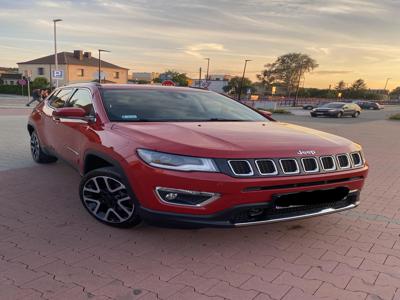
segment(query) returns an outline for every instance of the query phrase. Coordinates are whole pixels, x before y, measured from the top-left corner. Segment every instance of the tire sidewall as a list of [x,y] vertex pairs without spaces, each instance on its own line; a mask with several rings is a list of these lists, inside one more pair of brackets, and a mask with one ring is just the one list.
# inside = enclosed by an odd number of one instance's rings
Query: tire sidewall
[[[79,194],[82,204],[91,216],[97,220],[101,222],[110,226],[122,228],[127,228],[132,227],[140,223],[141,219],[139,215],[140,205],[135,195],[132,190],[130,185],[124,177],[118,170],[117,168],[113,167],[106,167],[93,170],[84,175],[81,180],[79,186]],[[126,189],[134,204],[134,212],[132,216],[127,220],[121,223],[115,223],[107,222],[99,218],[93,214],[85,204],[83,198],[83,188],[86,182],[90,179],[97,176],[105,176],[103,175],[116,179],[125,185]]]

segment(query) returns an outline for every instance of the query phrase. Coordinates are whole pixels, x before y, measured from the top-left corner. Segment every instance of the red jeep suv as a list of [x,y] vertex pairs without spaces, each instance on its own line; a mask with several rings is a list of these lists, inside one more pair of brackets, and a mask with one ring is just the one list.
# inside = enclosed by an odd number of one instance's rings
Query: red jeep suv
[[68,162],[78,170],[82,176],[79,192],[82,203],[89,213],[98,220],[107,224],[122,227],[134,226],[142,220],[176,226],[202,227],[206,226],[229,227],[273,222],[321,215],[353,208],[358,205],[360,192],[367,174],[368,168],[359,145],[344,138],[315,130],[276,121],[269,116],[254,110],[227,97],[208,91],[188,88],[134,85],[109,85],[91,83],[66,86],[57,89],[44,101],[34,108],[28,123],[32,156],[37,163],[51,163],[59,158]]

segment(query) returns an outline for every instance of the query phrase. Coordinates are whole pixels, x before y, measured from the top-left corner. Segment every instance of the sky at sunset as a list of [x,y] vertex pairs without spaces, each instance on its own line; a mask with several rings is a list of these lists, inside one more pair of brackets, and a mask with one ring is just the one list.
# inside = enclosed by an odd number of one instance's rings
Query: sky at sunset
[[210,73],[238,75],[242,72],[244,59],[250,59],[247,76],[254,80],[265,64],[272,62],[277,56],[290,52],[300,52],[308,54],[319,62],[319,67],[305,79],[305,86],[325,88],[341,79],[350,82],[363,77],[370,88],[383,88],[387,77],[393,78],[389,81],[389,89],[400,85],[400,1],[394,0],[371,1],[367,0],[278,0],[176,0],[172,1],[152,0],[132,0],[34,1],[30,0],[20,1],[0,0],[0,66],[16,67],[16,62],[29,60],[53,53],[53,37],[52,18],[62,18],[63,22],[58,23],[58,51],[71,51],[78,49],[95,52],[99,47],[113,51],[103,55],[104,59],[137,72],[146,71],[162,72],[168,69],[175,69],[197,79],[199,66],[206,68],[205,56],[211,58]]

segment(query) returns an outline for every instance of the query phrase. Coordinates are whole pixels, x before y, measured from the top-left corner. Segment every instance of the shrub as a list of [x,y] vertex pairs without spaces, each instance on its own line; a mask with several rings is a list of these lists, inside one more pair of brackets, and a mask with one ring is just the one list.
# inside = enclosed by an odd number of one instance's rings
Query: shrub
[[400,113],[397,113],[392,115],[388,118],[391,120],[396,120],[400,121]]
[[282,108],[277,108],[279,109],[265,109],[268,111],[274,114],[293,114],[290,111]]

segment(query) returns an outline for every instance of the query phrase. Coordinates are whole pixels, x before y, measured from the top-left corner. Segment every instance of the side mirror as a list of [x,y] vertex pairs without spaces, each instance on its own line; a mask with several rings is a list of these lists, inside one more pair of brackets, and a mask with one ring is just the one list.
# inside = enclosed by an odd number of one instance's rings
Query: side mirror
[[269,111],[263,110],[259,110],[258,108],[257,112],[264,116],[266,118],[271,121],[275,121],[272,117],[272,113]]
[[84,109],[77,107],[65,107],[61,108],[58,108],[54,110],[52,114],[54,116],[52,117],[63,118],[83,118],[86,116],[86,112]]

